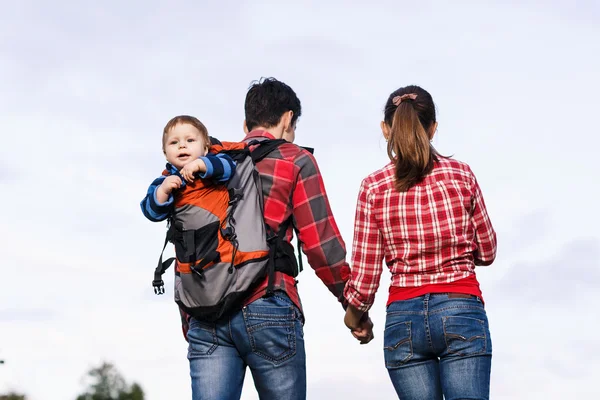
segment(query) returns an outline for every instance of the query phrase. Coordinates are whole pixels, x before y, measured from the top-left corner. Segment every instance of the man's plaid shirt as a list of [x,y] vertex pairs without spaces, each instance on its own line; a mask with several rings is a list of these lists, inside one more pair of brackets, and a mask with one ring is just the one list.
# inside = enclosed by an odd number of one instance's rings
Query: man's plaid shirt
[[[292,143],[287,143],[280,146],[256,165],[263,187],[265,222],[277,233],[281,224],[291,216],[309,264],[334,296],[345,305],[343,294],[345,283],[349,278],[350,272],[346,257],[345,245],[333,216],[326,193],[323,181],[316,161],[310,152]],[[284,291],[301,311],[302,309],[295,278],[276,271],[274,289]],[[268,280],[266,278],[248,297],[243,304],[248,304],[265,295]],[[265,131],[256,130],[249,133],[244,140],[265,138],[273,139],[272,135]],[[289,227],[285,240],[290,241],[293,235],[293,226]]]

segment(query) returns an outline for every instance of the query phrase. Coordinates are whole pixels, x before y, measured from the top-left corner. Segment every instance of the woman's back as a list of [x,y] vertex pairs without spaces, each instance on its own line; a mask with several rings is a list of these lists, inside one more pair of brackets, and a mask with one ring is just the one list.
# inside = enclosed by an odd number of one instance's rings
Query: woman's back
[[392,276],[386,311],[386,324],[384,334],[384,354],[385,364],[399,398],[408,400],[453,398],[488,399],[489,392],[492,346],[487,318],[478,281],[475,274],[475,265],[489,265],[494,261],[496,250],[496,235],[491,224],[477,180],[467,164],[440,155],[431,143],[437,129],[435,105],[430,94],[420,87],[412,85],[395,90],[389,95],[384,110],[384,120],[380,123],[391,163],[363,179],[357,202],[353,246],[351,278],[347,282],[344,294],[349,303],[344,321],[356,337],[365,343],[370,340],[368,319],[363,318],[374,302],[381,276],[384,258]]
[[[382,238],[382,249],[393,276],[392,286],[408,287],[452,281],[468,277],[473,271],[475,265],[485,265],[495,258],[495,235],[487,216],[477,181],[467,164],[453,159],[440,157],[434,164],[433,170],[420,182],[405,192],[399,192],[395,186],[395,168],[392,162],[369,176],[364,180],[360,195],[372,206],[372,215]],[[360,254],[360,249],[354,249],[354,255]]]

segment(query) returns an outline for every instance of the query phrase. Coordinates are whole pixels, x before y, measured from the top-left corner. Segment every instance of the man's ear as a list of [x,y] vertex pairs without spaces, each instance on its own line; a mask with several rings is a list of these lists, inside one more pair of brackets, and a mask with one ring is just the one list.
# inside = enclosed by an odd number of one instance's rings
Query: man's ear
[[243,129],[245,134],[248,134],[249,132],[246,122],[246,120],[244,120],[243,123]]
[[289,110],[282,115],[282,119],[281,120],[284,133],[289,131],[291,127],[291,123],[293,116],[293,111]]

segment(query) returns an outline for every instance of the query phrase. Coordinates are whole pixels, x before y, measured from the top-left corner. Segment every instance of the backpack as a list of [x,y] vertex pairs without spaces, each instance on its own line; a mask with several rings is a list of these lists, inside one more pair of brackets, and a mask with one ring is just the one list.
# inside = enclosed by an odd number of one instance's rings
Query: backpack
[[[168,229],[163,248],[163,252],[168,242],[174,243],[176,257],[163,261],[161,252],[152,284],[156,295],[164,294],[164,284],[162,276],[176,258],[176,264],[174,292],[175,301],[184,312],[194,317],[207,321],[214,321],[238,309],[250,290],[268,276],[267,295],[272,295],[275,269],[296,277],[302,269],[301,256],[297,264],[293,247],[283,239],[292,221],[292,217],[283,223],[278,232],[274,232],[264,220],[262,186],[255,164],[287,141],[280,139],[237,143],[223,152],[229,155],[236,163],[236,171],[227,183],[215,184],[215,193],[206,194],[203,201],[204,207],[190,203],[177,206],[169,220]],[[212,195],[216,200],[211,203],[206,200]]]

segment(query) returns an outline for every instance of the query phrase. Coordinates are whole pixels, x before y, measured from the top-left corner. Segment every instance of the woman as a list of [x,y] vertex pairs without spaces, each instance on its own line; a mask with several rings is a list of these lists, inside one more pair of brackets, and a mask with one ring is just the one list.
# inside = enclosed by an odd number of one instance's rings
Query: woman
[[373,303],[380,279],[383,258],[392,274],[384,336],[384,355],[386,367],[399,398],[403,400],[422,399],[488,399],[492,348],[488,322],[479,285],[474,270],[476,265],[490,265],[496,256],[496,235],[489,219],[481,192],[474,175],[467,164],[439,155],[430,143],[437,129],[434,103],[430,93],[417,86],[408,86],[394,91],[388,98],[381,127],[388,144],[388,152],[391,162],[363,180],[357,201],[352,262],[352,275],[345,288],[345,296],[349,303],[345,323],[354,333],[366,331],[361,319]]

